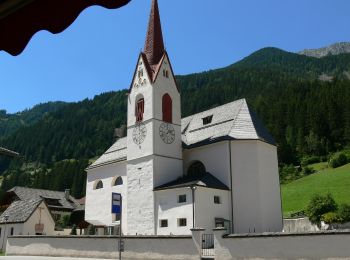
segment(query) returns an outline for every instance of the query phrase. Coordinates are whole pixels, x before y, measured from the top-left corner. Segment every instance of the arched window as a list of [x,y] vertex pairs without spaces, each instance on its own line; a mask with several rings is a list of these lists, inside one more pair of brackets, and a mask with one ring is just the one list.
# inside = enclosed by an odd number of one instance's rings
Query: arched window
[[95,190],[100,189],[104,188],[103,187],[103,182],[100,180],[99,180],[95,182],[95,189],[94,187]]
[[199,161],[195,161],[197,162],[192,163],[188,169],[187,175],[190,176],[194,177],[198,177],[206,173],[206,169],[203,163]]
[[164,96],[163,94],[162,103],[163,121],[165,122],[172,123],[172,100],[169,94],[165,94]]
[[113,183],[113,186],[116,186],[123,185],[123,180],[120,176],[116,178]]
[[141,95],[141,97],[137,99],[135,107],[135,112],[136,122],[141,122],[143,120],[144,108],[144,99]]

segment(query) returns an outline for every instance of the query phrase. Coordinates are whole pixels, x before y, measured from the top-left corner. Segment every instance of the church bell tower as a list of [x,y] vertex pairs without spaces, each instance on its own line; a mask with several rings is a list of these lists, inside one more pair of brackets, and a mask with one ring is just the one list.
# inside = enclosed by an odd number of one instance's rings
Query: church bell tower
[[128,110],[127,159],[128,194],[127,215],[128,234],[133,235],[137,234],[148,235],[155,235],[158,223],[156,219],[157,211],[155,207],[153,188],[174,180],[183,175],[181,129],[181,105],[180,92],[175,80],[170,60],[164,46],[158,4],[157,0],[152,0],[152,4],[145,46],[138,59],[128,97]]

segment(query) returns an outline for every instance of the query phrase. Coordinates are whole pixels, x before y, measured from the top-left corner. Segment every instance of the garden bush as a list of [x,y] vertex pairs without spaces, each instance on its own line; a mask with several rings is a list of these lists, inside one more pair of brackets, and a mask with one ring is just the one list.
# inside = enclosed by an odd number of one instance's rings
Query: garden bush
[[307,207],[306,212],[306,213],[310,220],[313,224],[318,224],[319,226],[321,219],[322,215],[323,215],[330,212],[336,212],[337,208],[337,205],[331,194],[328,194],[324,196],[316,194],[315,193],[311,199]]
[[337,216],[339,223],[343,223],[350,222],[350,205],[346,204],[341,204],[337,212]]
[[320,157],[318,156],[306,156],[308,157],[303,157],[301,160],[301,165],[304,166],[312,164],[321,162],[322,161]]
[[338,153],[337,153],[332,156],[331,157],[329,162],[329,166],[333,168],[336,168],[344,165],[348,163],[349,160],[347,156],[342,152]]

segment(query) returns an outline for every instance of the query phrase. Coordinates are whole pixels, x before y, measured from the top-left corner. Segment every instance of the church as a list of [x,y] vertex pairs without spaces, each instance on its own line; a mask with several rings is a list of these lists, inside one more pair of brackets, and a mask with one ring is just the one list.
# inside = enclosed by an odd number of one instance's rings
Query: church
[[[164,45],[157,0],[152,0],[152,6],[144,49],[139,56],[127,98],[128,109],[127,122],[127,136],[120,138],[99,158],[87,168],[87,178],[85,216],[86,221],[98,228],[100,234],[115,234],[121,222],[123,235],[190,235],[192,227],[203,228],[210,232],[213,228],[226,227],[229,233],[254,233],[282,231],[282,214],[276,143],[244,98],[185,118],[181,118],[181,90],[177,84],[168,54]],[[112,193],[122,194],[122,222],[119,214],[111,214]]]

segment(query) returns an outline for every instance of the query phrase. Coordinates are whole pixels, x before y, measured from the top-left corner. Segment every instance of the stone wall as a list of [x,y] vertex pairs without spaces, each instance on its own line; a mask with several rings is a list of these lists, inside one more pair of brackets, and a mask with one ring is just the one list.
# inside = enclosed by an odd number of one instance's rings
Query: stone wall
[[[15,236],[8,239],[6,251],[6,255],[50,256],[73,257],[82,257],[97,258],[114,259],[118,258],[118,237],[104,237],[90,236],[82,237],[62,236],[58,237],[52,236]],[[159,259],[176,260],[185,259],[192,260],[200,260],[198,250],[190,236],[165,236],[163,237],[126,237],[122,239],[125,241],[125,250],[122,254],[123,259]]]

